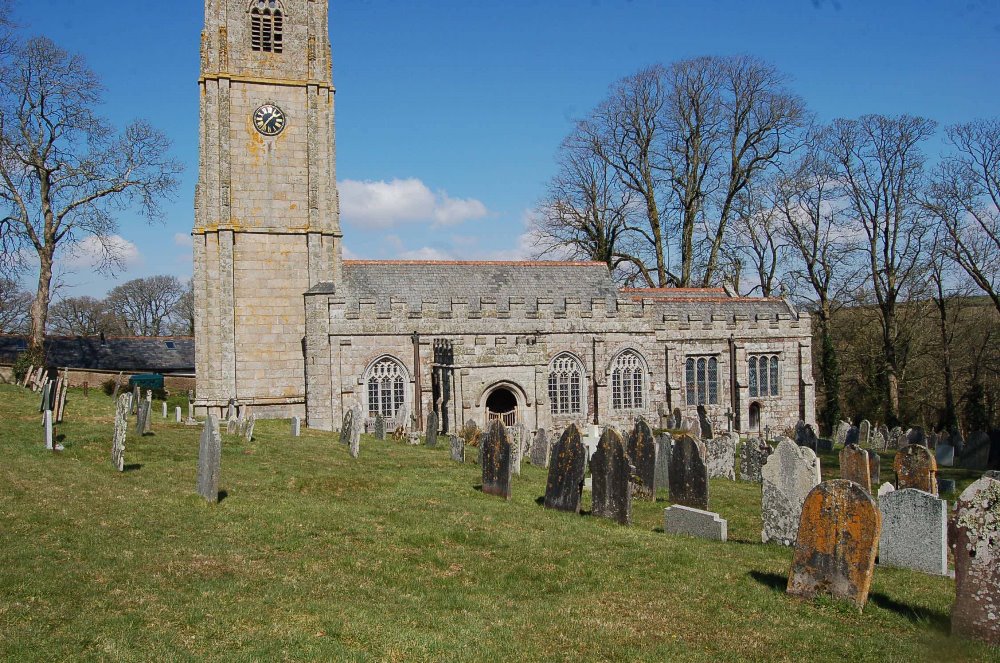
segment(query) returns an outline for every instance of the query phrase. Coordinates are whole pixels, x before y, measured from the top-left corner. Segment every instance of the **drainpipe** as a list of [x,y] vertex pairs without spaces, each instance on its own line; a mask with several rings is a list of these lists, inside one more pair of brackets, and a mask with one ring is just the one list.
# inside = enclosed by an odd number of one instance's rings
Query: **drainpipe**
[[418,332],[414,331],[411,335],[411,339],[413,346],[414,386],[414,406],[417,430],[423,430],[422,397],[421,375],[420,354],[420,336]]
[[733,429],[739,432],[741,428],[740,405],[738,397],[737,380],[736,351],[734,335],[731,335],[729,339],[730,368],[730,402],[733,413]]

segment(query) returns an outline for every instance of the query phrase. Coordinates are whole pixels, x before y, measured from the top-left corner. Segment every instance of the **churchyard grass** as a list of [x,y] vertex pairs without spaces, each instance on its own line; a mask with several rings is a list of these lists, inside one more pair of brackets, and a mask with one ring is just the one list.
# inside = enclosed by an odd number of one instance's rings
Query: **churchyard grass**
[[[154,419],[153,434],[138,439],[130,427],[123,474],[113,470],[110,459],[113,403],[106,395],[70,390],[67,422],[56,429],[66,450],[56,455],[44,450],[35,394],[2,385],[0,407],[0,660],[811,660],[996,660],[1000,651],[948,636],[954,581],[903,570],[876,568],[870,601],[863,614],[833,601],[801,602],[784,595],[791,554],[788,548],[760,545],[759,485],[712,479],[711,508],[730,520],[728,544],[663,535],[664,491],[655,503],[636,499],[631,528],[602,519],[543,509],[545,472],[524,462],[510,502],[481,493],[479,466],[450,462],[447,444],[431,449],[363,436],[360,459],[351,459],[335,435],[303,429],[302,438],[291,439],[288,421],[259,421],[253,442],[223,433],[221,503],[210,506],[195,493],[199,429]],[[823,456],[824,476],[836,467],[835,458]],[[583,512],[590,510],[590,493],[584,493]]]

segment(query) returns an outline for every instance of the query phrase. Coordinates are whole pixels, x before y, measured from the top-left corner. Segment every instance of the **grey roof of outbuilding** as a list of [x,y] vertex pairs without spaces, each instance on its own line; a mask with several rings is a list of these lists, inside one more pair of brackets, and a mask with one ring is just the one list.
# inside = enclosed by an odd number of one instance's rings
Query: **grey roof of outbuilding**
[[[99,337],[47,337],[46,342],[46,362],[49,366],[99,370],[170,373],[193,373],[195,369],[195,342],[193,337],[111,337],[103,338]],[[0,361],[12,362],[27,346],[25,336],[0,336]]]
[[606,264],[597,262],[401,261],[345,261],[343,265],[343,283],[339,286],[327,283],[319,284],[310,290],[309,294],[336,294],[352,302],[370,300],[387,305],[390,299],[404,300],[418,307],[422,301],[450,302],[454,300],[466,300],[472,310],[478,309],[482,299],[494,300],[500,309],[507,308],[510,298],[522,299],[529,309],[537,305],[538,299],[551,300],[559,307],[567,298],[589,303],[594,298],[615,299],[617,292]]

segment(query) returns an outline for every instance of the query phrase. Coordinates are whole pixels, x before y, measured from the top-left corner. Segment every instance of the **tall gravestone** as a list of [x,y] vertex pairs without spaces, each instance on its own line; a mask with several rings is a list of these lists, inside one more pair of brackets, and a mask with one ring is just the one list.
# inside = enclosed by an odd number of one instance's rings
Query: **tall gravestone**
[[669,483],[669,466],[672,453],[672,437],[666,433],[661,433],[657,438],[656,443],[657,447],[654,483],[654,488],[657,492],[662,489],[668,489]]
[[873,498],[856,483],[840,479],[821,483],[811,490],[803,503],[787,590],[788,595],[810,598],[827,593],[834,598],[850,601],[861,610],[866,604],[873,574],[881,527],[881,519]]
[[349,445],[353,434],[354,420],[354,416],[353,409],[347,409],[344,414],[342,425],[339,436],[339,444]]
[[219,499],[219,485],[221,469],[221,459],[222,441],[217,419],[214,414],[208,414],[200,437],[197,482],[197,491],[207,502],[216,503]]
[[959,465],[963,468],[982,471],[989,469],[989,462],[990,452],[992,444],[989,435],[982,431],[975,431],[970,434],[968,439],[965,444]]
[[131,407],[132,393],[126,393],[118,396],[116,403],[112,449],[112,461],[115,468],[120,472],[124,471],[124,455],[128,424],[128,418]]
[[911,445],[914,444],[921,445],[926,447],[928,443],[925,430],[921,426],[916,426],[907,431],[906,436],[906,442]]
[[788,545],[795,544],[803,502],[810,491],[821,482],[819,458],[808,447],[801,447],[787,440],[782,440],[762,468],[762,542],[767,543],[772,541]]
[[429,447],[436,447],[437,442],[438,428],[439,424],[438,415],[436,411],[433,410],[428,413],[426,425],[425,438],[425,444]]
[[879,546],[879,565],[913,569],[931,574],[946,575],[948,560],[947,535],[947,503],[926,492],[911,488],[892,491],[879,498],[878,505],[883,520]]
[[872,478],[868,451],[857,445],[847,445],[841,451],[839,455],[840,470],[841,478],[859,484],[868,494],[872,494]]
[[512,448],[506,428],[499,419],[491,421],[487,432],[479,437],[480,461],[482,472],[482,489],[484,493],[499,496],[508,500],[511,498]]
[[534,438],[531,448],[530,461],[533,466],[543,468],[547,468],[549,463],[549,442],[547,432],[544,428],[539,428]]
[[896,452],[893,465],[897,478],[896,489],[913,488],[924,491],[936,496],[938,492],[936,475],[937,471],[937,465],[934,456],[927,447],[919,444],[910,444]]
[[386,438],[386,418],[379,412],[374,421],[374,434],[377,440],[384,441]]
[[243,434],[246,442],[251,442],[253,439],[254,430],[256,422],[256,414],[250,414],[245,423],[244,426]]
[[639,417],[628,437],[627,444],[628,454],[634,466],[638,480],[634,488],[634,494],[642,499],[655,500],[656,443],[651,429],[643,419]]
[[553,447],[548,474],[544,502],[546,508],[570,512],[579,513],[580,509],[587,458],[587,451],[583,444],[579,428],[574,424],[570,424]]
[[700,437],[703,440],[711,439],[714,435],[713,425],[708,415],[707,410],[702,404],[697,406],[698,421]]
[[462,437],[455,435],[450,435],[450,454],[451,460],[461,463],[465,463],[465,445],[464,440]]
[[709,488],[707,467],[704,461],[704,447],[687,434],[674,443],[672,451],[669,472],[669,498],[672,503],[707,511],[709,500]]
[[812,425],[801,420],[796,424],[795,431],[795,441],[797,445],[816,451],[818,447],[818,438]]
[[145,434],[148,420],[149,418],[149,410],[148,403],[143,400],[138,405],[136,416],[135,431],[137,435],[141,435]]
[[297,416],[293,416],[291,420],[291,437],[299,437],[301,434],[301,419]]
[[624,525],[631,524],[632,496],[633,484],[631,480],[634,469],[624,442],[620,434],[612,428],[608,427],[603,432],[590,462],[592,481],[592,515],[610,519]]
[[847,429],[844,440],[844,445],[851,444],[858,444],[860,439],[860,432],[858,428],[854,426],[852,426]]
[[735,442],[729,434],[723,433],[705,441],[706,456],[706,464],[710,478],[723,478],[735,481]]
[[859,426],[859,440],[858,445],[862,447],[866,447],[870,446],[871,434],[871,423],[867,420],[862,420]]
[[953,531],[955,566],[956,600],[952,610],[952,633],[981,640],[994,646],[1000,646],[1000,481],[984,476],[966,488],[958,499]]
[[740,480],[758,483],[762,483],[762,467],[773,452],[773,448],[766,442],[759,438],[750,438],[743,443],[741,451],[740,466]]

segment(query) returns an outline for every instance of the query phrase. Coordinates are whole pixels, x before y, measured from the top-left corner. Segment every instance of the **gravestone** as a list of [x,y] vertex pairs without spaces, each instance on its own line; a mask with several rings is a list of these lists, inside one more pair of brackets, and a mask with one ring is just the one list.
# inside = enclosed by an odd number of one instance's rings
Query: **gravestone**
[[749,438],[742,445],[740,460],[740,480],[758,483],[762,483],[762,467],[773,452],[773,448],[766,442],[759,438]]
[[428,413],[426,425],[425,438],[426,447],[436,447],[439,421],[437,412],[433,410]]
[[965,441],[961,433],[957,428],[953,428],[950,432],[948,443],[954,448],[955,456],[961,456],[965,445]]
[[841,479],[821,483],[811,490],[803,503],[787,590],[788,595],[811,599],[820,594],[828,594],[835,598],[853,602],[860,611],[866,604],[871,583],[881,529],[881,519],[874,499],[856,483]]
[[984,471],[989,469],[989,461],[991,445],[991,441],[989,435],[982,431],[975,431],[969,435],[959,464],[961,468]]
[[708,416],[706,408],[702,405],[698,405],[697,408],[698,420],[699,424],[700,438],[704,440],[711,439],[714,435],[713,426]]
[[727,434],[721,434],[714,438],[705,441],[706,456],[706,466],[710,478],[723,478],[735,481],[735,444],[731,436]]
[[353,434],[353,429],[355,425],[354,420],[354,414],[353,409],[347,409],[344,413],[342,425],[339,435],[339,443],[345,445],[349,445]]
[[137,415],[142,400],[141,395],[141,388],[137,385],[133,387],[132,395],[133,397],[131,415]]
[[937,481],[938,496],[953,492],[956,490],[956,482],[952,479],[944,479],[938,476]]
[[709,500],[709,488],[707,467],[704,460],[704,447],[687,434],[674,443],[671,455],[669,470],[669,498],[672,503],[707,511]]
[[812,425],[799,420],[795,428],[795,441],[798,446],[809,448],[815,452],[818,446],[818,438]]
[[200,438],[197,483],[197,491],[202,498],[211,503],[217,503],[219,498],[219,485],[221,469],[221,461],[222,441],[216,416],[208,413]]
[[772,541],[787,545],[793,545],[796,539],[803,502],[811,490],[821,481],[819,460],[811,449],[783,440],[769,457],[762,469],[762,542],[767,543]]
[[925,446],[932,450],[936,448],[938,441],[938,434],[932,431],[927,433],[926,438],[926,442]]
[[592,479],[592,515],[610,519],[624,525],[631,524],[632,498],[633,483],[632,478],[634,469],[623,438],[615,429],[608,427],[603,432],[598,443],[597,448],[590,460],[590,467]]
[[881,480],[881,456],[873,449],[868,450],[868,454],[870,473],[870,485],[873,491],[876,490]]
[[860,437],[860,432],[858,428],[852,425],[847,431],[845,436],[844,445],[853,444],[858,444]]
[[664,510],[664,531],[669,534],[678,534],[725,542],[727,538],[727,521],[723,519],[716,513],[680,505],[673,505]]
[[860,485],[868,494],[872,494],[872,478],[868,451],[854,444],[843,447],[839,455],[840,473],[842,479],[852,481]]
[[68,378],[64,378],[61,382],[60,386],[57,392],[55,419],[56,423],[62,423],[65,407],[68,385]]
[[242,426],[242,422],[232,418],[227,419],[227,426],[226,430],[227,434],[238,434]]
[[256,416],[252,413],[247,419],[244,426],[243,434],[246,442],[251,442],[253,439],[253,434],[255,426],[256,420]]
[[137,435],[143,436],[146,433],[149,416],[149,404],[145,401],[141,401],[138,407],[136,415],[135,431]]
[[647,423],[639,417],[628,436],[627,447],[629,457],[634,466],[635,474],[638,480],[634,488],[634,495],[640,499],[655,500],[656,443],[651,430]]
[[480,436],[480,462],[482,469],[482,489],[484,493],[499,496],[509,500],[511,496],[512,446],[508,436],[506,428],[498,418],[492,421],[486,433]]
[[673,410],[672,423],[671,428],[676,429],[681,429],[683,417],[680,408],[675,407]]
[[882,519],[882,527],[879,546],[878,561],[880,565],[912,569],[931,574],[946,575],[948,558],[947,537],[947,503],[926,492],[911,488],[894,491],[880,498],[878,504]]
[[32,376],[34,370],[34,366],[35,365],[31,364],[28,369],[24,376],[23,380],[20,384],[23,388],[27,388]]
[[547,468],[549,463],[549,444],[547,432],[544,428],[539,428],[535,435],[534,440],[531,446],[530,461],[533,466],[541,468]]
[[43,414],[43,424],[45,448],[48,450],[55,450],[53,431],[53,425],[52,410],[45,410]]
[[168,405],[166,401],[162,401],[162,417],[163,419],[167,419],[168,415]]
[[899,427],[894,427],[890,432],[888,438],[888,448],[891,449],[896,450],[905,445],[901,445],[901,441],[905,434],[903,430]]
[[869,446],[871,437],[871,423],[867,420],[862,420],[859,426],[859,446],[864,447]]
[[117,397],[114,424],[114,429],[112,447],[112,461],[115,468],[120,472],[124,471],[124,454],[128,423],[128,416],[131,409],[132,393],[124,393]]
[[[301,419],[297,416],[293,416],[291,420],[291,437],[299,437],[301,434]],[[383,438],[384,440],[384,428],[383,430]]]
[[450,448],[451,460],[461,463],[465,463],[465,447],[464,440],[462,437],[455,435],[451,435],[449,439],[450,441]]
[[848,432],[852,426],[848,422],[840,421],[835,428],[834,441],[837,446],[845,446]]
[[197,422],[194,417],[194,391],[189,389],[188,394],[188,401],[187,416],[186,425],[197,425]]
[[955,447],[950,444],[941,443],[936,447],[935,454],[935,458],[936,462],[939,467],[953,467],[955,455]]
[[892,483],[888,482],[884,482],[878,489],[878,494],[877,496],[879,500],[886,495],[896,490]]
[[550,461],[544,501],[544,507],[569,512],[579,513],[588,453],[582,442],[580,429],[574,424],[570,424],[553,447]]
[[[386,418],[379,412],[374,421],[374,434],[377,440],[384,441],[386,438]],[[297,433],[292,435],[297,436]]]
[[993,646],[1000,646],[1000,481],[983,476],[962,492],[957,502],[956,516],[951,533],[954,544],[956,599],[952,611],[952,634],[981,640]]
[[917,426],[907,431],[906,438],[907,443],[911,445],[915,444],[927,447],[927,435],[922,427]]
[[989,470],[984,472],[982,476],[988,478],[992,478],[1000,481],[1000,471],[996,470]]
[[657,492],[661,489],[667,489],[669,484],[669,467],[672,450],[672,439],[670,435],[666,433],[662,433],[657,438],[656,460],[654,476],[654,488]]
[[690,416],[682,417],[680,429],[692,437],[697,440],[701,440],[701,426],[699,418],[696,416],[692,417]]
[[46,382],[41,388],[41,392],[38,410],[41,413],[51,409],[51,382]]
[[179,424],[180,423],[182,422],[182,410],[180,406],[176,406],[175,409],[175,422]]
[[924,491],[936,496],[937,492],[936,478],[937,466],[934,457],[926,447],[918,444],[910,444],[897,452],[894,459],[893,467],[897,478],[896,489],[913,488]]
[[886,450],[887,444],[885,439],[880,431],[876,430],[872,436],[870,447],[875,450],[882,451]]
[[528,446],[527,442],[528,432],[526,427],[522,422],[508,429],[511,441],[513,454],[512,461],[512,473],[518,477],[521,473],[521,466],[526,450]]

